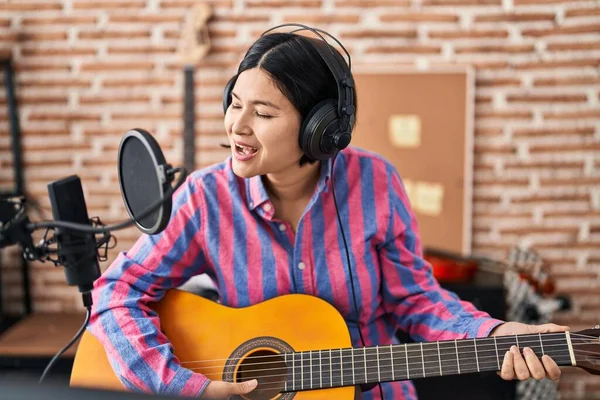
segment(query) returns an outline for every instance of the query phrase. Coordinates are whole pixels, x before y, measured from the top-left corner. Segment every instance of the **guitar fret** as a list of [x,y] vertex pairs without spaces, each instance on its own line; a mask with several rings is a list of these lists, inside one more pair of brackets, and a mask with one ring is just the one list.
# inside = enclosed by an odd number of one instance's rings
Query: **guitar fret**
[[454,341],[456,350],[456,355],[458,371],[458,374],[460,374],[460,365],[458,351],[458,346],[456,338]]
[[442,367],[441,354],[440,349],[440,345],[438,340],[437,345],[438,357],[440,373],[440,376],[443,376]]
[[540,345],[542,353],[542,357],[545,353],[544,352],[543,343],[541,335],[541,333],[538,333],[539,337]]
[[329,350],[330,364],[329,362],[330,368],[330,386],[334,387],[333,386],[333,362],[332,358],[331,349]]
[[312,390],[313,386],[313,381],[312,358],[312,351],[309,351],[309,360],[310,368],[309,366],[310,374],[310,387]]
[[478,356],[476,340],[474,339],[473,339],[475,351],[475,355],[477,367],[477,371],[480,372],[479,360]]
[[378,381],[381,381],[381,370],[380,366],[379,351],[379,346],[376,347],[377,357],[377,365]]
[[286,366],[286,379],[284,381],[284,391],[286,392],[288,391],[287,386],[287,379],[288,381],[287,374],[288,369],[287,360],[287,353],[284,353],[284,363]]
[[351,364],[352,370],[352,382],[354,386],[356,384],[355,379],[354,356],[354,351],[353,349],[349,350],[351,351],[352,360]]
[[425,367],[425,363],[423,349],[423,343],[421,342],[420,341],[421,358],[422,362],[423,376],[424,377],[426,376]]
[[295,367],[295,353],[292,353],[292,384],[293,390],[296,390],[295,376],[296,372]]
[[394,345],[390,344],[390,356],[392,376],[392,381],[395,381],[394,365],[393,352],[393,346]]
[[498,366],[498,370],[501,370],[499,355],[497,343],[495,335],[493,338],[494,339],[494,343],[496,355],[497,362]]
[[365,374],[364,372],[365,377],[364,379],[365,383],[368,382],[368,376],[367,371],[368,373],[367,362],[367,356],[366,347],[363,347],[364,362],[364,366]]
[[404,345],[406,361],[407,374],[407,378],[410,379],[410,371],[408,359],[408,346],[406,345]]
[[323,376],[322,369],[322,364],[321,351],[319,348],[319,371],[320,383],[319,387],[321,388],[323,387],[322,376]]
[[341,386],[345,385],[344,384],[343,373],[344,368],[343,367],[343,356],[342,349],[340,349],[340,362],[341,370],[340,368],[341,378]]
[[304,373],[303,358],[304,358],[302,353],[300,353],[301,369],[301,389],[304,389]]

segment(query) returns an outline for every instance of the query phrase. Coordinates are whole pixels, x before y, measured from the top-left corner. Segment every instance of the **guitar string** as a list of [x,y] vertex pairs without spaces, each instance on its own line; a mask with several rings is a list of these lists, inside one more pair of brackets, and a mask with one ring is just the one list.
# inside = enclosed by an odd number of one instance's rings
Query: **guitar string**
[[[262,358],[267,358],[275,356],[279,354],[292,354],[301,352],[295,352],[291,353],[279,353],[261,356],[253,356],[232,358],[180,361],[182,365],[194,363],[204,363],[226,361],[237,361],[243,359],[250,359],[254,360]],[[484,343],[478,343],[477,348],[482,349],[486,347],[496,347],[497,344],[506,345],[500,341],[514,340],[514,336],[500,336],[496,338],[495,343],[490,344]],[[400,350],[416,351],[420,352],[420,349],[410,349],[411,346],[416,347],[416,344],[412,343],[410,344],[395,344],[391,345],[393,350],[402,349]],[[589,343],[600,342],[599,337],[571,334],[571,342],[574,343],[574,339],[591,339]],[[544,340],[542,344],[559,341],[562,343],[567,338],[563,334],[544,334],[543,338],[548,338],[551,336],[561,336],[560,338]],[[362,348],[337,348],[333,349],[327,349],[324,351],[343,351],[347,352],[358,351],[362,351]],[[457,342],[459,347],[466,342],[471,342],[472,340],[459,339]],[[453,347],[455,341],[450,340],[438,342],[441,344],[452,344]],[[537,335],[531,335],[531,339],[539,343],[539,336]],[[478,338],[478,342],[482,341],[493,340],[493,338]],[[388,345],[379,345],[380,350],[390,347],[389,343]],[[431,345],[437,342],[428,342],[423,345]],[[522,342],[527,338],[520,336]],[[320,350],[311,350],[317,352]],[[307,353],[310,351],[303,351]]]
[[[260,391],[269,391],[278,390],[279,394],[284,388],[284,383],[290,383],[290,374],[280,374],[278,375],[269,375],[261,377],[253,377],[248,379],[262,379],[266,377],[288,377],[288,380],[278,381],[271,381],[261,384],[258,388],[253,390],[253,392]],[[310,377],[303,378],[289,390],[291,392],[302,391],[304,384],[309,387],[305,390],[314,389],[329,389],[335,387],[359,385],[365,383],[369,383],[368,381],[364,382],[360,381],[357,383],[355,379],[353,384],[349,383],[345,385],[342,381],[337,385],[328,386],[319,384],[318,386],[310,385],[309,381]],[[444,375],[455,375],[462,370],[465,373],[478,372],[476,368],[472,369],[473,370],[461,368],[462,369],[447,370],[448,372]],[[428,375],[421,372],[417,372],[411,378],[424,378]],[[407,380],[410,379],[407,373],[406,378],[402,377],[404,379],[395,379],[395,381]],[[558,361],[566,362],[570,361],[570,357],[567,356],[564,360],[560,360]],[[435,367],[435,372],[439,371],[439,368]],[[430,376],[440,376],[436,373]],[[301,385],[301,389],[297,387]]]
[[[479,364],[486,362],[496,364],[498,358],[504,358],[504,352],[501,357],[496,357],[495,355],[479,357]],[[574,349],[574,352],[581,356],[583,354],[595,356],[600,354],[600,352],[589,351],[589,350]],[[439,360],[430,360],[432,361],[409,362],[408,365],[413,366],[415,365],[420,366],[427,363],[432,364],[439,365]],[[264,366],[270,364],[280,364],[286,362],[282,360],[277,361],[269,361],[257,363],[254,363],[253,366]],[[276,369],[282,369],[289,368],[289,360],[286,367],[280,367],[257,369],[252,369],[244,370],[247,372],[252,372]],[[199,367],[187,368],[191,370],[203,370],[219,368],[224,368],[224,365],[216,365],[209,367]],[[459,361],[462,363],[472,363],[476,366],[476,362],[467,360]],[[564,354],[560,354],[553,356],[547,352],[543,355],[548,355],[554,358],[558,356],[562,356]],[[307,362],[307,366],[310,365],[309,360],[304,359],[302,360]],[[367,360],[367,363],[371,363],[376,360]],[[388,361],[392,358],[386,358],[382,361]],[[347,362],[349,361],[343,360],[338,363]],[[333,364],[330,358],[329,360],[329,364]],[[436,357],[431,355],[427,355],[427,357]],[[401,363],[402,366],[407,365],[406,363]],[[335,357],[336,363],[339,358]],[[454,361],[454,355],[452,355],[453,359],[450,361]],[[400,358],[404,358],[403,353]],[[299,357],[296,362],[300,362]],[[399,359],[399,358],[394,358],[394,360]],[[315,365],[317,360],[314,360]],[[322,357],[320,361],[324,360]]]
[[[429,361],[422,361],[403,363],[399,365],[411,367],[416,366],[425,366],[425,364],[433,364],[439,367],[439,360],[433,360]],[[499,358],[494,355],[489,356],[480,356],[478,359],[480,365],[487,363],[497,364]],[[244,370],[246,373],[279,369],[289,369],[289,362],[288,360],[285,367],[262,368],[256,369],[248,369]],[[578,355],[586,355],[599,356],[600,352],[579,349],[575,347],[574,352]],[[282,360],[277,361],[271,361],[255,363],[252,366],[264,367],[268,364],[281,364],[286,362]],[[194,371],[197,370],[204,370],[217,368],[222,369],[225,365],[217,365],[209,367],[203,368],[204,367],[187,368]],[[467,360],[460,361],[458,362],[463,364],[470,363],[475,366],[477,362]],[[545,352],[545,354],[551,356],[553,359],[559,357],[566,355],[564,354],[560,354],[553,356]],[[393,358],[386,358],[382,361],[389,361]],[[366,362],[370,363],[374,362],[374,360],[367,360]],[[329,364],[334,365],[330,357]],[[309,360],[306,360],[307,366],[310,365]],[[347,361],[341,359],[340,364]],[[339,358],[336,357],[336,365]],[[344,370],[343,366],[339,371]],[[366,367],[369,368],[378,368],[376,367]],[[504,357],[502,352],[502,354],[502,360]],[[299,358],[297,362],[301,362]],[[448,360],[443,360],[442,363]],[[324,359],[322,357],[320,361]],[[317,364],[314,361],[313,364]]]
[[[445,366],[442,361],[442,370],[451,371],[450,374],[460,371],[468,372],[486,372],[495,370],[499,370],[497,368],[491,369],[485,369],[484,371],[479,371],[475,365],[475,364],[464,367],[453,369],[453,365]],[[293,373],[286,372],[288,373],[283,373],[267,375],[260,375],[252,378],[260,379],[286,376],[291,377]],[[375,366],[367,366],[366,374],[376,373],[368,371],[369,370],[374,371],[388,369],[392,367],[391,365]],[[440,364],[436,362],[436,365],[423,367],[430,373],[433,371],[436,376],[440,369]],[[321,374],[326,373],[336,373],[344,371],[351,371],[351,368],[347,368],[335,369],[331,368],[321,372]],[[288,371],[289,367],[279,367],[269,369],[255,370],[252,372],[263,371],[268,371],[272,372],[279,371]],[[570,355],[562,355],[559,357],[554,357],[554,361],[566,362],[570,362]],[[482,364],[488,363],[487,368],[491,365],[497,366],[497,361],[487,361],[484,363],[479,362],[480,368]],[[207,374],[204,375],[208,377],[213,376],[218,377],[222,374],[218,372]],[[413,373],[416,375],[422,374],[422,365],[419,363],[412,363],[415,364],[419,364],[419,371]],[[303,375],[304,371],[294,371],[295,376],[299,374]],[[400,373],[405,365],[398,366]],[[319,373],[314,372],[313,375],[319,376]],[[363,375],[366,373],[361,371],[359,375]],[[248,370],[243,372],[247,374]],[[341,376],[339,374],[336,378]],[[309,379],[309,377],[302,379]]]
[[[438,360],[430,360],[432,361],[418,362],[409,362],[407,366],[411,367],[416,366],[420,368],[422,367],[439,369],[440,364]],[[286,366],[255,369],[244,369],[245,373],[264,371],[282,370],[286,370],[290,368],[289,361]],[[479,357],[479,364],[480,366],[484,364],[497,365],[498,358],[494,356],[487,357]],[[586,355],[600,357],[600,353],[584,350],[575,350],[574,353],[581,356]],[[478,363],[468,360],[464,360],[460,362],[461,365],[471,363],[474,367]],[[555,360],[559,357],[571,357],[567,354],[559,354],[551,357]],[[335,369],[331,368],[331,371],[345,371],[346,368],[351,369],[351,367],[343,367],[340,369]],[[386,362],[391,366],[389,362],[391,359],[387,358],[380,361],[379,366],[383,365],[381,361]],[[407,364],[406,363],[394,364],[404,368]],[[209,372],[204,375],[211,374],[218,374],[222,373],[218,371],[216,372]],[[442,360],[442,365],[449,362],[454,360]],[[376,366],[367,366],[367,369],[380,368]],[[263,366],[268,363],[260,363],[255,366]],[[188,368],[191,370],[198,370],[203,368]],[[375,360],[368,360],[367,363],[371,364]],[[333,362],[329,362],[324,365],[333,365]],[[306,368],[311,364],[306,359],[307,363]],[[424,364],[433,364],[433,366],[427,366]],[[335,365],[340,364],[343,362],[336,362]],[[283,361],[278,361],[279,364],[284,363]],[[316,367],[316,362],[312,364]],[[298,368],[299,366],[294,367]]]

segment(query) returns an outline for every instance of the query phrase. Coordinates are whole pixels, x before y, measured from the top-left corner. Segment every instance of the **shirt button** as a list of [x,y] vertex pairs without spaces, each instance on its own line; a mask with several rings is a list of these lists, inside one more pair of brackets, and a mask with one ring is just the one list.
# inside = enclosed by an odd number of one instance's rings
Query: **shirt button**
[[282,231],[282,232],[286,230],[286,226],[284,224],[280,224],[279,226],[279,230]]
[[249,204],[250,209],[251,208],[253,208],[253,204],[251,201]]
[[298,264],[298,268],[301,270],[304,270],[306,266],[305,263],[301,262]]
[[271,205],[267,203],[267,204],[264,205],[263,209],[268,212],[269,211],[273,208],[272,207]]

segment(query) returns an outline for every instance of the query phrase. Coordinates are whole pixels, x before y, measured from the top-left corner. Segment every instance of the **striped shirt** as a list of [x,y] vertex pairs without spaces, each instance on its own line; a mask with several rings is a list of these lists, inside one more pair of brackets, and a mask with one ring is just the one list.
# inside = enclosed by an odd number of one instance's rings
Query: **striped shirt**
[[[181,366],[158,327],[157,318],[148,318],[147,302],[159,300],[167,289],[179,286],[195,275],[205,273],[212,278],[220,292],[222,305],[244,307],[286,294],[301,293],[319,297],[333,305],[344,316],[355,347],[362,346],[358,329],[359,325],[367,346],[398,343],[396,330],[403,330],[417,341],[433,341],[487,336],[492,329],[502,322],[458,299],[454,293],[442,289],[432,275],[432,268],[423,258],[417,224],[399,174],[389,161],[376,154],[349,146],[338,155],[332,172],[332,160],[321,162],[319,181],[294,233],[290,224],[274,217],[274,210],[261,177],[241,178],[232,173],[231,159],[192,173],[175,193],[170,223],[162,233],[142,236],[128,252],[121,252],[97,282],[93,291],[94,305],[89,329],[103,344],[115,373],[128,389],[198,397],[209,382],[206,377]],[[416,399],[415,389],[410,380],[381,384],[385,399]],[[331,188],[333,184],[349,252],[360,322],[356,318],[344,245],[338,222]],[[363,399],[379,399],[379,390],[375,387],[363,394]]]

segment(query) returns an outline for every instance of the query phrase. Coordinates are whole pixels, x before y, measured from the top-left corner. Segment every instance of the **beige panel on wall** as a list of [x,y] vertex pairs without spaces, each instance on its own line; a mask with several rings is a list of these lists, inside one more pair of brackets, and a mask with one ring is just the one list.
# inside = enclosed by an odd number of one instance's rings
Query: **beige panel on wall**
[[467,255],[471,250],[472,176],[473,137],[473,74],[469,68],[422,71],[388,67],[360,67],[354,69],[358,100],[357,124],[352,140],[353,145],[377,152],[393,163],[403,180],[419,223],[423,247],[442,249]]

